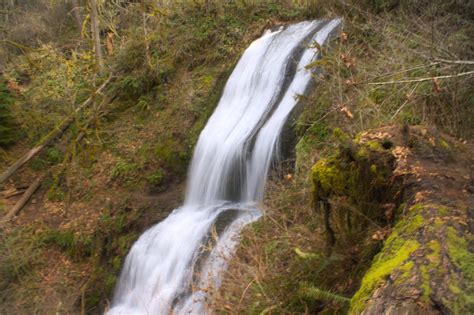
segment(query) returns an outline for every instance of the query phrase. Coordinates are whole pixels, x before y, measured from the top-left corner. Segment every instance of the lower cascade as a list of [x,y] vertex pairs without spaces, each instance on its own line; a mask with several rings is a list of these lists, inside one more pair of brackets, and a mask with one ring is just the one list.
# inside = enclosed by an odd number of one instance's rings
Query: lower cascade
[[287,119],[297,102],[297,95],[303,95],[313,74],[304,67],[318,57],[317,49],[341,23],[340,19],[302,22],[268,31],[247,48],[229,78],[217,107],[200,135],[193,157],[189,173],[189,180],[184,205],[172,212],[166,219],[147,230],[132,247],[126,259],[108,315],[129,314],[207,314],[206,293],[208,287],[219,287],[220,277],[237,243],[236,238],[243,226],[259,218],[261,213],[256,204],[262,200],[267,174],[272,163],[278,156],[279,137]]

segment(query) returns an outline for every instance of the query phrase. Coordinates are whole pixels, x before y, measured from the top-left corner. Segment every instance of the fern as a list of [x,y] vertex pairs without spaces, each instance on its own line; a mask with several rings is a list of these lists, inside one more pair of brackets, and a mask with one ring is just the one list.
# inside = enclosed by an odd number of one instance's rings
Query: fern
[[303,298],[311,300],[320,300],[325,301],[334,302],[342,306],[345,306],[350,303],[350,298],[345,297],[325,290],[316,287],[307,283],[301,283],[299,290],[299,295]]

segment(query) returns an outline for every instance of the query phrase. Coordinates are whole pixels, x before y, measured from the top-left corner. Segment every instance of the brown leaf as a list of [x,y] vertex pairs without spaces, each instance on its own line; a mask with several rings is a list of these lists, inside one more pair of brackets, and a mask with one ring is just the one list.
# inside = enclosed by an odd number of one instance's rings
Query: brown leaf
[[340,37],[342,41],[347,41],[348,37],[347,33],[343,32],[341,32]]
[[350,119],[353,119],[354,117],[354,116],[347,107],[343,107],[339,110],[342,112]]
[[350,79],[347,79],[345,82],[345,84],[351,86],[349,85],[354,85],[355,84],[354,80]]
[[439,80],[435,78],[433,78],[432,81],[433,86],[432,91],[436,94],[441,92],[441,89],[439,84]]
[[381,206],[384,211],[385,218],[389,221],[393,219],[395,207],[395,204],[391,203],[388,203]]

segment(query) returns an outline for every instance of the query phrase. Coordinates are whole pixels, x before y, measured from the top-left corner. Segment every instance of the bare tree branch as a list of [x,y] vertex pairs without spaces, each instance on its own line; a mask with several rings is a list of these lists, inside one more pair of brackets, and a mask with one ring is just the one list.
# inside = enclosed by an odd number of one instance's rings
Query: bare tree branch
[[404,80],[393,81],[379,82],[368,83],[368,85],[382,85],[393,84],[410,83],[419,82],[430,81],[436,79],[442,79],[455,78],[463,76],[473,75],[474,71],[467,71],[469,72],[464,72],[456,74],[450,75],[437,76],[433,77],[428,77],[416,79]]

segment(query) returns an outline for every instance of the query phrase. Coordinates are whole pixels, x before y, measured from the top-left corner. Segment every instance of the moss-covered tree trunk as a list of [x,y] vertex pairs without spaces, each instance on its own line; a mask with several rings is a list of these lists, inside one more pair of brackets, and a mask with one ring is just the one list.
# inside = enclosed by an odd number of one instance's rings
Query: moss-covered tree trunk
[[[320,202],[328,200],[332,203],[329,224],[333,226],[328,230],[329,245],[333,246],[332,234],[336,234],[336,243],[353,238],[366,246],[383,241],[383,248],[373,259],[369,269],[362,278],[360,287],[351,300],[349,314],[474,314],[474,240],[471,233],[469,212],[473,205],[474,182],[469,165],[473,165],[469,153],[473,151],[471,147],[427,128],[417,127],[411,129],[390,127],[359,135],[355,141],[347,140],[338,153],[330,158],[321,160],[313,167],[315,201]],[[353,209],[352,225],[361,227],[356,233],[340,222],[346,220],[348,207]],[[362,265],[367,259],[367,255],[359,257]],[[344,199],[350,206],[343,206]],[[320,211],[328,212],[326,207]]]

